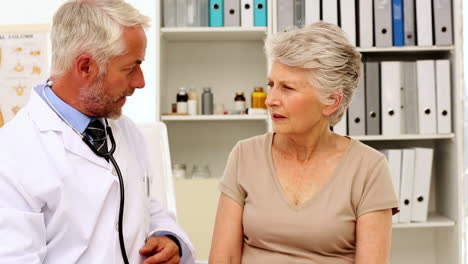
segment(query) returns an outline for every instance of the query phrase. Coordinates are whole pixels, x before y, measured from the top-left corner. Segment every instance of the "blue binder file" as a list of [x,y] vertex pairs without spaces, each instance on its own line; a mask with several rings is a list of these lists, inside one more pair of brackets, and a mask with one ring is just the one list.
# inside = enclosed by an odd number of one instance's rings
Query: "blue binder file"
[[254,7],[255,5],[254,12],[254,26],[260,26],[264,27],[267,26],[267,0],[254,0]]
[[403,17],[404,19],[403,12],[403,0],[392,0],[392,14],[393,36],[393,46],[404,46],[404,24]]
[[223,27],[224,25],[224,18],[223,14],[224,10],[223,0],[210,0],[209,3],[209,26],[212,27]]

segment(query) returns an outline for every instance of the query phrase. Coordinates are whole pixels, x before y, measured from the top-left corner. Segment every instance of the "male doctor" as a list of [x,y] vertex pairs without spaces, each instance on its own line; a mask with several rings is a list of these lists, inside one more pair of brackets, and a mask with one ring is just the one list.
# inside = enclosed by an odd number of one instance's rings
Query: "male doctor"
[[[137,88],[144,88],[145,82],[140,65],[145,58],[146,38],[143,28],[147,28],[149,19],[123,0],[73,0],[64,3],[54,15],[51,35],[52,45],[52,65],[50,81],[34,88],[29,103],[0,131],[0,263],[85,263],[124,263],[125,254],[129,263],[194,263],[194,250],[187,236],[163,207],[157,201],[149,200],[146,193],[145,172],[149,166],[143,138],[133,123],[120,113],[127,96],[131,96]],[[111,133],[115,139],[115,160],[120,167],[125,194],[122,221],[119,221],[121,191],[119,178],[110,156],[99,157],[112,149]],[[89,139],[89,147],[81,138]],[[123,227],[120,233],[119,222]]]

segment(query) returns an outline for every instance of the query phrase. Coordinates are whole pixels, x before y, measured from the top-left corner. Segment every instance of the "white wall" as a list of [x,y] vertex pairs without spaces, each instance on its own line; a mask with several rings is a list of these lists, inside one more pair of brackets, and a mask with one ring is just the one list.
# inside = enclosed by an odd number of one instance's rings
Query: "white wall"
[[[130,100],[128,100],[124,108],[124,113],[129,116],[135,121],[140,122],[150,122],[156,120],[159,115],[159,99],[156,98],[156,47],[155,43],[156,39],[155,27],[156,17],[156,9],[154,0],[126,0],[133,5],[144,14],[151,17],[152,21],[152,27],[147,32],[148,41],[145,61],[142,66],[146,80],[146,88],[137,90]],[[0,25],[33,24],[51,24],[53,15],[57,8],[66,0],[48,0],[44,1],[30,0],[0,0]]]

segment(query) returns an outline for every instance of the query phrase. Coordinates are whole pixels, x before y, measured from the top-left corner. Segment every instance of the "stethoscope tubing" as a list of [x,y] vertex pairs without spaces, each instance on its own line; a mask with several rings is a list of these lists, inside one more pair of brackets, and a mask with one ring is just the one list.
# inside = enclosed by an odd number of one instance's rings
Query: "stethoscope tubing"
[[111,144],[111,149],[104,153],[99,153],[86,135],[81,133],[69,122],[58,111],[51,103],[45,92],[46,87],[51,87],[53,81],[48,81],[43,89],[42,93],[48,104],[57,116],[70,127],[71,127],[74,132],[80,136],[85,143],[93,152],[95,154],[100,157],[109,159],[113,165],[116,172],[119,180],[120,194],[120,199],[119,210],[118,223],[119,243],[123,260],[125,264],[129,264],[124,241],[123,234],[123,220],[125,197],[125,192],[124,188],[123,177],[120,168],[113,155],[115,151],[116,147],[115,139],[108,123],[107,119],[105,119],[106,128],[105,128],[106,138],[108,134]]

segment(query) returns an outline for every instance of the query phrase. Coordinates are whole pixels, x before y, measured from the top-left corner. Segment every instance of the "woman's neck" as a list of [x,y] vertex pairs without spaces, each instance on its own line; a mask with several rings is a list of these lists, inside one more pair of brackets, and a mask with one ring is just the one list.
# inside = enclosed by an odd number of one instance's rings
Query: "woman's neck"
[[327,126],[322,128],[311,131],[307,133],[299,134],[275,134],[273,144],[273,148],[282,154],[287,156],[300,162],[308,162],[315,158],[322,156],[323,154],[327,155],[334,152],[344,150],[346,142],[350,140],[334,133]]

